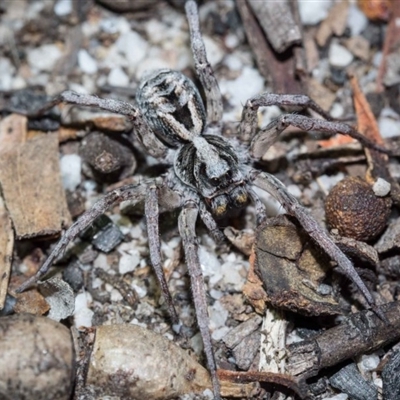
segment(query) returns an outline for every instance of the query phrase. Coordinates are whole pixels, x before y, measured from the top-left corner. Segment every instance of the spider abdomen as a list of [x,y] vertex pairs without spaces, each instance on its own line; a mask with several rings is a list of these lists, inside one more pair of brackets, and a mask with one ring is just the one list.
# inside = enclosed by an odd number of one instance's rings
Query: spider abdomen
[[196,137],[202,134],[206,123],[206,114],[203,102],[198,90],[192,81],[180,72],[167,69],[163,69],[154,72],[144,77],[140,84],[136,97],[139,108],[149,125],[159,138],[169,145],[174,147],[184,143],[190,142]]

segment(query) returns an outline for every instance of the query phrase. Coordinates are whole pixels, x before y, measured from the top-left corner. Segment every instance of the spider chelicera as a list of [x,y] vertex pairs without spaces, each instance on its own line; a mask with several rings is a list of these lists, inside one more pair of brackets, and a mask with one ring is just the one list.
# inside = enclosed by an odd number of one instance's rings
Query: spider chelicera
[[[91,106],[126,116],[132,122],[135,135],[150,155],[171,165],[167,173],[163,176],[133,185],[123,186],[108,193],[80,217],[64,234],[40,269],[17,290],[22,291],[33,284],[47,272],[56,258],[62,254],[67,245],[109,208],[128,199],[132,203],[144,202],[151,261],[173,320],[178,319],[162,268],[158,222],[160,205],[169,209],[181,208],[178,224],[191,284],[197,320],[204,346],[208,366],[211,376],[215,398],[220,399],[220,389],[210,334],[206,295],[199,258],[195,227],[199,216],[215,239],[220,241],[224,237],[215,220],[226,215],[230,210],[244,208],[250,201],[255,205],[258,225],[266,218],[265,208],[251,187],[256,186],[268,192],[279,201],[287,213],[295,217],[309,234],[355,284],[371,307],[375,306],[374,299],[347,257],[297,200],[276,177],[252,167],[253,161],[259,159],[289,125],[295,126],[305,131],[313,130],[350,135],[368,146],[385,151],[369,141],[347,124],[333,121],[331,117],[307,96],[264,93],[248,100],[244,107],[236,138],[228,140],[222,136],[222,99],[218,84],[208,61],[199,26],[198,10],[195,1],[189,0],[185,6],[190,32],[190,38],[196,73],[203,87],[206,100],[205,106],[196,85],[181,72],[165,69],[150,73],[141,81],[136,97],[137,105],[119,101],[65,91],[33,114],[39,115],[61,102],[84,106]],[[314,119],[300,115],[288,114],[281,116],[263,129],[258,129],[257,114],[259,107],[272,105],[310,108],[326,119]]]

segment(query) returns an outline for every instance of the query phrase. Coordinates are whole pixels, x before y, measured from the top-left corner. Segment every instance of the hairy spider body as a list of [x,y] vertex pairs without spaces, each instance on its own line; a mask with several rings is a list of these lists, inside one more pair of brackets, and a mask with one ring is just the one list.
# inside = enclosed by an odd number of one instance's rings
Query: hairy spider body
[[160,140],[172,148],[178,148],[172,161],[175,175],[183,184],[192,189],[202,198],[215,216],[219,218],[225,215],[229,208],[241,208],[247,204],[248,197],[244,182],[244,176],[240,169],[241,163],[235,150],[229,142],[221,136],[206,133],[210,129],[206,125],[206,112],[199,92],[191,80],[178,71],[164,69],[156,71],[145,77],[140,85],[137,95],[137,103],[148,124]]
[[[42,277],[74,238],[110,207],[125,200],[135,203],[144,202],[151,261],[160,284],[173,320],[178,319],[162,268],[158,223],[159,215],[159,204],[181,209],[178,225],[190,279],[197,319],[212,380],[215,398],[220,399],[218,379],[208,324],[207,302],[198,254],[198,246],[195,228],[197,217],[201,218],[213,237],[218,240],[223,237],[215,218],[223,217],[231,209],[241,209],[251,200],[255,205],[258,224],[266,217],[265,208],[252,189],[253,185],[262,188],[271,194],[280,202],[287,213],[297,218],[305,230],[330,256],[356,285],[371,306],[375,306],[374,299],[349,260],[311,216],[274,176],[253,168],[251,164],[252,160],[260,158],[288,125],[293,125],[305,130],[319,129],[324,131],[351,135],[371,147],[382,150],[344,123],[336,122],[307,96],[291,95],[280,95],[265,93],[248,100],[244,108],[236,139],[229,141],[221,135],[222,101],[218,85],[207,59],[203,41],[200,33],[197,6],[193,0],[188,0],[185,7],[190,29],[190,37],[196,72],[205,92],[206,106],[193,82],[180,72],[164,69],[150,73],[140,83],[137,95],[137,106],[125,102],[79,94],[69,91],[64,92],[34,114],[39,115],[60,102],[95,107],[127,116],[132,122],[136,136],[148,153],[172,166],[166,175],[134,185],[123,186],[108,193],[78,219],[64,234],[38,272],[17,290],[22,291]],[[299,105],[312,109],[328,120],[317,120],[298,115],[284,115],[260,131],[257,125],[257,111],[259,107],[270,105]]]

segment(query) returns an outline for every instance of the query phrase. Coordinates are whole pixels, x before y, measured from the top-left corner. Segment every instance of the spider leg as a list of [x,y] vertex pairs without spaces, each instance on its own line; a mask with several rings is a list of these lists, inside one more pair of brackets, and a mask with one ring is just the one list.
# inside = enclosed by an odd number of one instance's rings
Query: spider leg
[[335,261],[342,270],[353,282],[358,288],[368,303],[382,320],[386,320],[385,316],[376,308],[376,304],[372,295],[358,274],[350,260],[347,257],[337,246],[325,231],[319,225],[309,213],[298,201],[295,197],[290,194],[282,183],[276,178],[270,174],[252,169],[250,173],[250,179],[254,185],[266,191],[276,198],[283,207],[287,213],[295,217],[304,229],[317,244]]
[[289,94],[283,94],[263,93],[247,100],[242,112],[242,116],[239,128],[240,136],[243,141],[248,142],[253,138],[254,133],[258,131],[258,127],[257,112],[260,107],[266,107],[274,105],[279,106],[285,106],[300,107],[303,109],[308,108],[316,112],[328,121],[332,120],[332,117],[325,111],[307,95]]
[[145,212],[149,245],[150,255],[151,262],[155,272],[163,294],[168,306],[169,311],[174,323],[178,323],[179,319],[175,309],[171,295],[166,281],[164,272],[162,268],[162,264],[160,247],[159,228],[158,219],[159,221],[158,189],[155,185],[150,187],[146,195],[145,202]]
[[256,158],[261,158],[272,144],[276,141],[280,133],[281,133],[290,125],[297,127],[305,131],[314,131],[325,132],[333,134],[340,134],[347,135],[357,140],[366,147],[371,148],[384,153],[390,153],[389,150],[373,142],[365,136],[358,132],[349,125],[341,122],[310,118],[305,116],[294,114],[285,114],[280,116],[266,127],[259,131],[254,137],[250,145],[250,151],[252,156]]
[[251,187],[247,187],[247,191],[254,205],[256,214],[256,218],[257,226],[261,225],[267,218],[267,214],[265,206]]
[[197,5],[195,1],[190,0],[185,3],[185,8],[189,26],[191,46],[195,65],[196,72],[205,91],[207,103],[207,115],[208,123],[219,123],[222,118],[223,109],[221,93],[216,79],[207,58],[204,42],[201,35],[199,24],[199,18]]
[[150,155],[156,158],[164,158],[167,153],[167,148],[156,136],[147,124],[143,116],[138,109],[129,103],[118,100],[110,99],[103,99],[93,95],[79,94],[73,91],[67,90],[58,95],[39,109],[31,112],[25,112],[21,110],[16,110],[16,112],[29,116],[40,116],[53,107],[61,103],[73,104],[75,105],[93,107],[128,117],[134,127],[134,131],[138,139]]
[[145,196],[148,183],[140,183],[142,184],[127,185],[112,191],[96,202],[93,207],[80,216],[77,221],[70,226],[65,232],[53,250],[50,255],[36,273],[21,285],[16,291],[19,293],[36,283],[41,277],[47,273],[53,263],[65,250],[68,244],[77,237],[77,235],[91,225],[97,217],[105,213],[107,209],[125,200],[130,200],[137,203],[143,200]]
[[[267,93],[263,93],[248,100],[243,109],[239,130],[241,139],[246,142],[251,142],[250,151],[255,158],[260,158],[265,152],[277,139],[280,133],[284,131],[289,125],[295,126],[305,131],[317,130],[334,134],[338,133],[351,136],[367,147],[377,150],[384,153],[390,153],[390,151],[376,144],[350,126],[342,122],[335,122],[331,116],[326,112],[322,108],[306,95],[287,95]],[[316,119],[294,114],[286,114],[279,117],[265,128],[259,131],[258,127],[257,112],[260,107],[273,106],[271,105],[308,108],[316,112],[326,119]]]
[[209,329],[209,319],[207,309],[207,303],[203,277],[200,263],[198,255],[198,245],[195,230],[195,226],[198,214],[197,206],[192,202],[187,202],[183,208],[179,216],[178,224],[180,235],[182,238],[187,266],[191,282],[191,286],[195,308],[197,320],[203,342],[207,360],[208,370],[210,371],[215,399],[220,399],[220,386],[216,372],[216,364],[212,347],[211,337]]
[[204,203],[200,201],[199,207],[200,217],[205,225],[209,231],[215,242],[218,243],[223,241],[225,237],[223,233],[221,231],[217,223],[213,217],[210,211],[208,211]]

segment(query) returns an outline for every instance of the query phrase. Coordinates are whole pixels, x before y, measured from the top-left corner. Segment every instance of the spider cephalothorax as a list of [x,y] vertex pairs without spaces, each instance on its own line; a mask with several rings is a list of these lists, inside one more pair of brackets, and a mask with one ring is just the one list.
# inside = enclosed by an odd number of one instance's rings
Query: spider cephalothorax
[[[165,297],[171,315],[174,320],[178,319],[162,268],[159,233],[158,229],[159,203],[167,204],[169,208],[181,208],[178,224],[192,289],[197,319],[213,384],[215,398],[220,398],[216,367],[208,325],[207,302],[198,254],[198,245],[196,237],[196,219],[200,217],[214,238],[219,239],[223,236],[215,219],[226,215],[228,210],[242,208],[251,200],[256,207],[257,223],[266,218],[265,208],[251,187],[256,186],[267,191],[279,201],[287,213],[297,218],[305,230],[339,266],[357,286],[371,306],[375,305],[373,297],[360,278],[349,260],[311,216],[275,177],[252,167],[252,160],[261,158],[265,151],[288,125],[293,125],[306,131],[319,129],[326,132],[348,134],[375,148],[380,148],[364,138],[351,127],[343,123],[331,121],[330,116],[306,96],[263,93],[248,100],[245,104],[239,126],[237,138],[228,140],[221,135],[222,101],[217,81],[207,60],[204,44],[200,33],[197,6],[193,0],[187,0],[186,12],[189,24],[192,49],[197,75],[203,87],[206,103],[206,108],[194,83],[180,72],[165,69],[150,73],[141,82],[137,95],[137,106],[124,102],[66,91],[34,114],[39,114],[61,102],[94,107],[124,115],[132,122],[134,133],[144,148],[150,155],[171,166],[169,173],[163,176],[112,190],[81,216],[65,233],[39,271],[18,289],[22,291],[45,274],[54,261],[74,238],[110,207],[125,200],[135,203],[144,202],[151,261]],[[300,106],[314,110],[328,120],[314,119],[299,115],[285,114],[260,131],[257,125],[258,107],[271,105]]]

